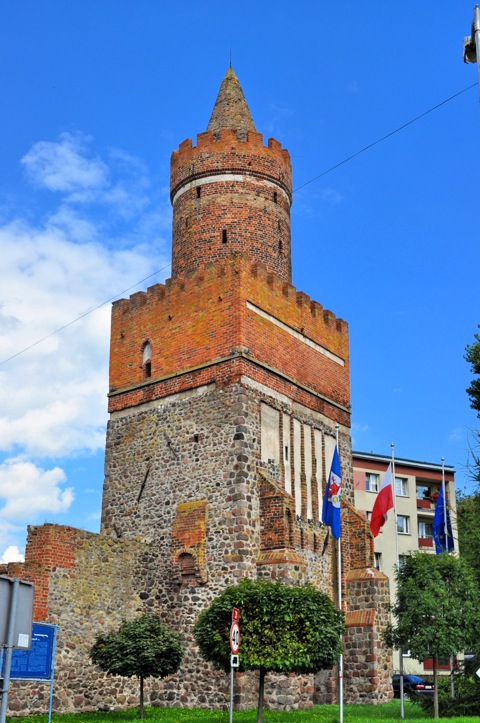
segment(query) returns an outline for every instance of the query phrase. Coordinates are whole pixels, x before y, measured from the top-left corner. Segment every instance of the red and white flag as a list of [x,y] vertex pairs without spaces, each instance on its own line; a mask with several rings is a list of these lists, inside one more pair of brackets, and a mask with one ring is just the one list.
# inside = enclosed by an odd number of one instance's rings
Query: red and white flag
[[378,536],[381,528],[387,520],[388,515],[388,511],[394,507],[392,480],[392,465],[390,464],[383,480],[373,507],[370,523],[370,528],[374,537]]

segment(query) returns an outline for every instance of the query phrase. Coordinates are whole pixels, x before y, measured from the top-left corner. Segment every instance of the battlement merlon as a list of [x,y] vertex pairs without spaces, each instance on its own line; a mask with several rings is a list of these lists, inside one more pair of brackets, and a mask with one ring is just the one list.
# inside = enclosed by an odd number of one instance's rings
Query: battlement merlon
[[218,134],[208,131],[197,135],[197,145],[193,146],[191,139],[187,139],[180,144],[178,150],[173,152],[171,158],[171,181],[170,186],[172,204],[180,188],[192,181],[221,174],[240,174],[257,177],[279,186],[286,193],[290,206],[292,201],[292,171],[289,152],[281,147],[281,143],[272,138],[268,139],[268,145],[263,145],[263,134],[248,130],[246,139],[239,138],[236,130],[222,129]]
[[165,284],[155,284],[145,292],[114,302],[112,310],[110,361],[110,390],[120,390],[142,382],[142,356],[144,344],[148,341],[152,347],[151,366],[152,380],[232,356],[232,350],[243,349],[250,362],[266,365],[347,408],[349,404],[349,344],[347,323],[340,319],[291,285],[278,279],[259,263],[249,264],[245,254],[232,254],[221,264],[204,265],[189,277],[168,279]]
[[[112,310],[116,317],[130,313],[141,307],[152,305],[158,311],[158,303],[166,297],[181,291],[192,289],[201,294],[204,286],[206,294],[212,292],[211,284],[214,279],[230,278],[233,272],[235,276],[235,288],[240,289],[242,276],[238,277],[237,268],[249,261],[248,255],[243,253],[235,253],[226,258],[222,264],[207,263],[187,278],[167,278],[164,283],[158,283],[148,287],[146,292],[141,291],[113,302]],[[263,289],[269,306],[274,298],[286,302],[289,309],[286,319],[295,319],[294,325],[303,330],[313,324],[320,324],[326,328],[337,331],[341,335],[348,334],[348,323],[303,292],[297,290],[295,286],[279,279],[258,262],[247,264],[246,276],[261,282],[258,288]],[[231,281],[218,281],[214,288],[221,295],[224,284],[228,287]]]

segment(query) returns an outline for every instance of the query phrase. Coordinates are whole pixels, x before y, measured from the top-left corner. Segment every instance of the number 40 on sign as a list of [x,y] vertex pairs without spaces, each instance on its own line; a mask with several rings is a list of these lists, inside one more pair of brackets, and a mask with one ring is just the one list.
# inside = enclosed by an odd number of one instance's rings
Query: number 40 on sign
[[240,630],[239,621],[240,613],[238,609],[234,607],[232,614],[232,623],[230,631],[230,643],[231,651],[233,655],[237,655],[239,651],[240,645]]

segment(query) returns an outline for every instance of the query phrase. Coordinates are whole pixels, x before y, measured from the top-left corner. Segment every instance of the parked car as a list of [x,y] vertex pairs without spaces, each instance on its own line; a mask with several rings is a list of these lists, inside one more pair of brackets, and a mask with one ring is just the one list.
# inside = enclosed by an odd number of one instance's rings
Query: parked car
[[[403,674],[404,688],[404,695],[408,695],[411,693],[423,695],[433,695],[434,691],[434,684],[427,681],[418,676]],[[395,698],[400,698],[400,675],[395,673],[392,677],[392,684]]]

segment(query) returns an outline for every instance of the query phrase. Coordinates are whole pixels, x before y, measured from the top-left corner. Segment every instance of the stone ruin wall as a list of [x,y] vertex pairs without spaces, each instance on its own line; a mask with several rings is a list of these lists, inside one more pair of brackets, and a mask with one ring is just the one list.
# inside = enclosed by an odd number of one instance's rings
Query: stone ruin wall
[[[155,403],[113,416],[109,426],[106,465],[107,476],[101,535],[54,525],[30,528],[25,566],[4,566],[2,573],[36,581],[36,620],[59,625],[53,709],[65,711],[133,707],[138,703],[137,682],[105,675],[89,663],[88,652],[96,633],[117,628],[121,621],[149,609],[160,613],[165,623],[182,632],[187,653],[179,673],[164,681],[147,680],[145,703],[162,706],[227,708],[229,693],[229,677],[213,670],[196,655],[191,629],[199,613],[226,586],[244,576],[281,578],[288,582],[310,582],[332,595],[331,546],[325,556],[321,555],[326,530],[318,523],[293,516],[292,534],[272,545],[269,528],[276,525],[275,508],[295,510],[295,498],[283,488],[281,463],[258,467],[261,438],[261,403],[268,401],[284,413],[286,406],[244,386],[235,385],[220,390],[211,384],[193,394],[179,394],[162,405]],[[277,709],[304,708],[318,702],[334,702],[335,684],[333,671],[314,676],[266,676],[266,705]],[[43,712],[48,706],[48,684],[13,681],[8,710],[13,714]],[[255,674],[236,674],[236,708],[256,706],[257,684]],[[369,649],[366,654],[378,657],[378,635],[372,644],[370,623],[356,618],[356,627],[349,629],[349,643]],[[349,564],[365,566],[370,554],[363,527],[349,549]],[[350,605],[359,609],[376,601],[374,589],[367,600],[360,589],[352,591]],[[313,419],[298,407],[296,417],[302,425]],[[331,432],[327,421],[312,420],[316,428]],[[356,679],[351,691],[346,683],[346,696],[350,699],[359,685]],[[188,556],[193,565],[182,567],[182,555]],[[300,489],[307,489],[303,471]],[[355,530],[355,514],[348,526]]]

